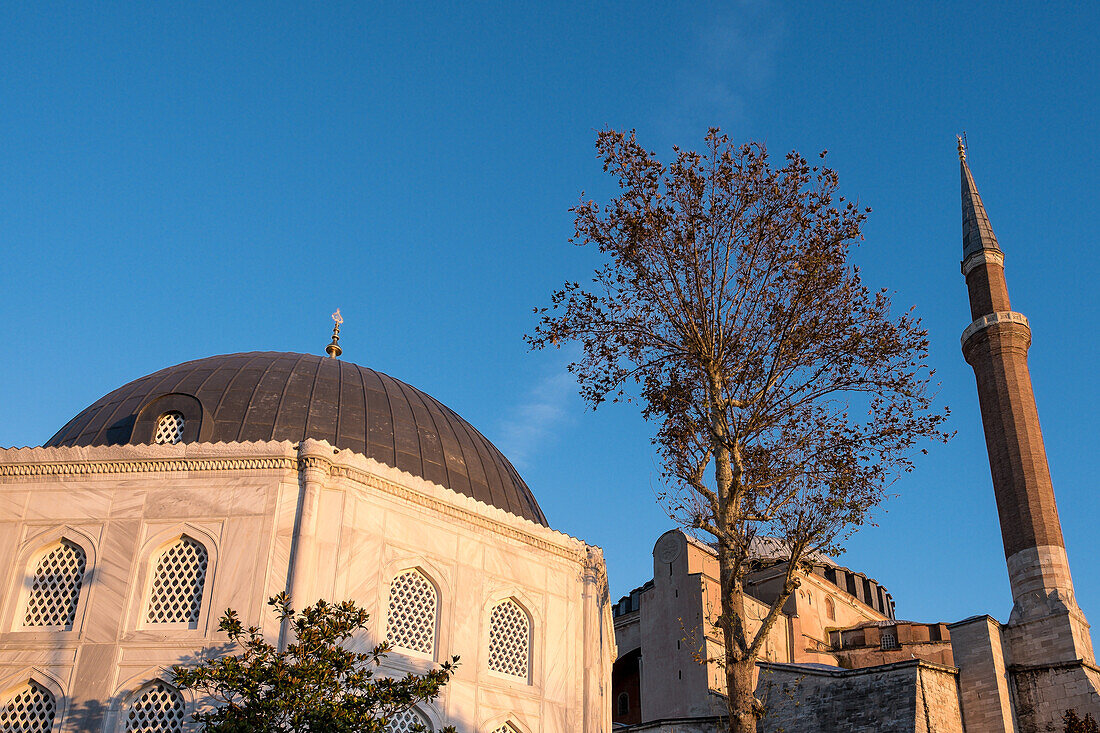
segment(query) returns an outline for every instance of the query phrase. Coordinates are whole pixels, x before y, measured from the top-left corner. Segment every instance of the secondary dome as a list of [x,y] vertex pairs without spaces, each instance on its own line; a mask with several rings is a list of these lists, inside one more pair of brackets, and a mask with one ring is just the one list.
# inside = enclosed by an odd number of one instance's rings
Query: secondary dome
[[385,374],[342,360],[298,353],[252,352],[209,357],[173,366],[138,379],[102,397],[71,420],[45,444],[51,447],[153,443],[160,416],[177,412],[182,419],[182,442],[297,441],[307,438],[325,440],[337,448],[351,450],[545,526],[546,519],[525,482],[505,456],[478,431],[449,408],[423,392]]

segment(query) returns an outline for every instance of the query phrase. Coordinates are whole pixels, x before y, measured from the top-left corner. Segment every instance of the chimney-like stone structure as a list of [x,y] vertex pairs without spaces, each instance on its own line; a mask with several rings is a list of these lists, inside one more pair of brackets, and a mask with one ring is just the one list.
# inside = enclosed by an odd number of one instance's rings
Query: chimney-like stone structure
[[1004,272],[1004,255],[999,246],[967,162],[963,145],[959,145],[962,191],[963,247],[962,271],[968,287],[972,321],[961,336],[963,355],[974,371],[1014,605],[1005,633],[1015,665],[1047,664],[1077,660],[1094,663],[1089,626],[1076,602],[1026,358],[1032,335],[1027,318],[1011,308]]

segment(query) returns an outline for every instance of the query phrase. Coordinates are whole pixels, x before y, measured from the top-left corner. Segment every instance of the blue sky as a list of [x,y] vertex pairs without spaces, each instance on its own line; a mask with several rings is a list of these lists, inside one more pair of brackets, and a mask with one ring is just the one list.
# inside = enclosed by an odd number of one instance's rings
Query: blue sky
[[869,284],[891,288],[897,308],[916,306],[930,332],[932,361],[958,437],[947,446],[933,446],[840,560],[887,585],[903,618],[953,621],[982,612],[1006,621],[1011,604],[972,374],[957,341],[970,316],[962,277],[959,178],[953,134],[968,131],[972,168],[1003,249],[1013,306],[1031,318],[1033,379],[1078,596],[1087,616],[1100,620],[1100,566],[1092,550],[1098,508],[1093,443],[1098,430],[1096,299],[1098,208],[1097,3],[623,3],[375,3],[295,5],[276,3],[24,4],[7,6],[0,30],[0,344],[0,446],[40,444],[91,401],[133,378],[181,361],[219,353],[263,349],[322,353],[336,306],[344,311],[344,358],[390,373],[435,395],[478,427],[516,462],[555,528],[605,548],[615,597],[651,578],[651,544],[671,524],[654,501],[655,468],[648,427],[629,405],[586,411],[563,369],[566,353],[528,353],[521,338],[554,286],[589,275],[594,255],[569,245],[571,206],[583,191],[599,199],[612,191],[592,149],[597,128],[636,128],[643,143],[661,153],[699,145],[707,126],[718,125],[738,140],[763,140],[773,153],[828,151],[845,193],[874,208],[855,258]]

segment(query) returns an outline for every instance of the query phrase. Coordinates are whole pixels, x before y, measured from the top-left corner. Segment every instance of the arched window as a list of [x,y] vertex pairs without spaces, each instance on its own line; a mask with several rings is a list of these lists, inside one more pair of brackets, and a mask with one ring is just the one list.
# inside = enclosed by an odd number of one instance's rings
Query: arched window
[[622,691],[617,698],[617,715],[622,716],[628,715],[630,710],[629,699],[628,693]]
[[411,651],[431,656],[434,652],[438,611],[438,595],[434,585],[421,573],[414,569],[402,572],[394,578],[390,590],[387,625],[387,639],[394,648]]
[[422,726],[429,731],[433,730],[431,725],[424,716],[411,707],[395,715],[391,718],[387,729],[387,733],[411,733],[416,725]]
[[208,562],[208,554],[204,545],[186,535],[182,537],[161,552],[156,563],[146,617],[147,623],[184,623],[195,624],[198,620],[201,607]]
[[86,553],[79,545],[63,539],[40,558],[31,578],[23,621],[23,627],[54,627],[66,630],[73,628],[79,596],[86,566]]
[[886,632],[881,635],[880,646],[881,650],[891,650],[901,648],[894,633]]
[[47,689],[31,679],[27,684],[17,690],[0,708],[0,731],[16,733],[46,733],[52,729],[56,713],[56,701],[53,694]]
[[489,628],[489,669],[495,672],[524,679],[528,678],[530,655],[530,621],[526,612],[514,601],[510,599],[495,606],[491,612]]
[[825,601],[825,605],[826,615],[829,620],[835,620],[835,605],[833,601],[830,597],[826,596]]
[[155,680],[141,688],[131,695],[124,708],[123,717],[126,733],[178,733],[182,731],[185,712],[185,705],[183,697],[175,688],[160,680]]
[[183,436],[185,420],[183,414],[177,411],[172,411],[163,414],[158,418],[154,438],[155,444],[175,444],[180,442]]

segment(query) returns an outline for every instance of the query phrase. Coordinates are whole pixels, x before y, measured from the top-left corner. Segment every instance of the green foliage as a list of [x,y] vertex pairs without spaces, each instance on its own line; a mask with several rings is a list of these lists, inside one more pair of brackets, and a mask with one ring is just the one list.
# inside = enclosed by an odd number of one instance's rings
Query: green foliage
[[[212,701],[214,708],[194,713],[203,730],[224,733],[385,733],[391,718],[419,702],[434,700],[457,669],[458,656],[423,674],[394,678],[376,674],[390,647],[384,642],[368,652],[354,652],[344,644],[358,631],[365,629],[369,615],[350,601],[334,604],[322,600],[295,614],[284,592],[268,601],[293,639],[283,652],[265,640],[258,626],[244,627],[234,609],[226,610],[218,626],[241,652],[208,660],[195,665],[172,668],[176,684]],[[450,726],[443,731],[455,733]]]
[[1100,733],[1100,726],[1089,712],[1085,716],[1082,720],[1078,715],[1075,709],[1068,709],[1063,716],[1064,728],[1064,733]]

